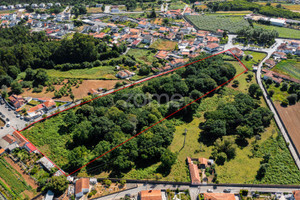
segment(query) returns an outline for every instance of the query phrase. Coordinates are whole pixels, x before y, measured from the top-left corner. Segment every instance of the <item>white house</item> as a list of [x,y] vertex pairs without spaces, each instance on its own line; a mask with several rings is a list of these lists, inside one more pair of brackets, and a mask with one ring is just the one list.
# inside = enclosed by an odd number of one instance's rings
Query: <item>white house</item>
[[89,179],[87,178],[82,178],[78,180],[77,180],[75,184],[75,196],[76,198],[80,198],[85,194],[89,192]]
[[271,25],[280,26],[282,27],[283,26],[286,24],[286,21],[282,19],[278,19],[272,18],[270,20]]

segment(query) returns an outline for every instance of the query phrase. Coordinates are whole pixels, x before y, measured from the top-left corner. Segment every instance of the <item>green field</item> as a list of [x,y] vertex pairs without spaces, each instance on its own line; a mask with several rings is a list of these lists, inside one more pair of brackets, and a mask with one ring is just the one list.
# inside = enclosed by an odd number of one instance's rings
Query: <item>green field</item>
[[168,10],[183,9],[184,8],[186,4],[185,3],[181,1],[176,1],[178,2],[171,2],[169,6],[168,5]]
[[297,30],[288,28],[273,26],[269,26],[267,25],[257,24],[255,22],[254,26],[259,27],[260,27],[270,30],[275,30],[279,33],[279,37],[289,38],[300,39],[300,30]]
[[176,46],[177,42],[171,41],[169,40],[157,39],[155,42],[150,45],[150,48],[153,48],[159,50],[165,50],[167,51],[174,50]]
[[3,157],[1,157],[0,160],[0,178],[5,181],[5,183],[0,180],[0,185],[3,185],[3,187],[8,187],[10,191],[9,191],[13,196],[18,197],[26,190],[31,190],[31,187],[28,185],[27,184],[21,174],[14,169],[10,164],[5,161]]
[[87,69],[74,69],[66,71],[62,71],[53,69],[47,70],[48,75],[52,77],[74,78],[91,79],[101,79],[105,78],[110,79],[116,79],[114,75],[115,74],[114,67],[110,66],[102,66],[98,67],[95,67]]
[[195,26],[201,30],[215,31],[218,29],[226,30],[230,32],[231,33],[235,33],[244,26],[249,26],[249,23],[245,20],[244,20],[242,16],[237,16],[217,15],[212,15],[196,16],[190,15],[192,16],[186,16]]
[[280,62],[271,70],[288,76],[289,76],[296,79],[300,80],[300,62],[297,62],[297,60],[284,60]]
[[156,60],[158,60],[154,57],[155,53],[154,54],[151,50],[141,49],[130,49],[127,54],[127,55],[132,56],[134,56],[138,62],[142,64],[146,64],[150,65]]
[[254,58],[248,61],[245,60],[245,55],[244,57],[242,60],[242,63],[250,70],[254,69],[252,67],[253,65],[257,65],[259,62],[263,60],[263,59],[266,55],[265,53],[250,51],[244,51],[245,54],[246,55],[251,54],[253,57]]

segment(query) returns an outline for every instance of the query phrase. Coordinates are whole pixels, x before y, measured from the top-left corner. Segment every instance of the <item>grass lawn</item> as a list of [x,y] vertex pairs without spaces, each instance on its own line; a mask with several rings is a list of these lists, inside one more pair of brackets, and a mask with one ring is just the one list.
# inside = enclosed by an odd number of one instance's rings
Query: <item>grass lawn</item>
[[287,91],[282,91],[280,90],[281,86],[277,87],[276,88],[274,83],[272,84],[268,87],[267,87],[265,83],[265,87],[266,86],[268,91],[271,90],[275,91],[274,92],[273,96],[272,97],[272,101],[276,101],[281,102],[286,99],[287,95],[288,97],[289,95]]
[[103,12],[102,7],[91,7],[87,8],[87,13],[102,13]]
[[178,2],[171,2],[168,7],[168,10],[170,10],[183,9],[184,8],[186,4],[185,3],[181,1],[176,1]]
[[155,42],[150,45],[150,48],[153,48],[159,50],[174,50],[177,43],[177,42],[166,40],[161,39],[157,39]]
[[99,79],[103,78],[110,79],[116,79],[115,76],[115,74],[114,67],[110,66],[99,66],[101,67],[96,67],[88,69],[74,69],[66,71],[62,71],[53,69],[47,70],[48,75],[52,77],[74,78],[93,79]]
[[273,71],[289,76],[293,78],[298,79],[300,80],[300,62],[297,62],[297,60],[293,59],[289,60],[283,60],[276,65],[272,70]]
[[150,65],[157,59],[153,56],[156,54],[151,52],[153,51],[149,50],[143,49],[130,49],[127,54],[127,55],[134,56],[137,60],[138,62],[142,64],[146,64]]
[[255,23],[253,24],[257,27],[261,27],[269,30],[274,30],[278,31],[279,35],[279,37],[289,38],[300,39],[300,30],[298,30],[282,27],[273,26],[265,25]]
[[245,60],[245,57],[244,55],[244,58],[241,60],[244,65],[250,70],[252,70],[252,66],[255,65],[257,65],[266,55],[265,53],[250,51],[244,51],[245,54],[246,55],[251,54],[253,57],[254,58],[248,61]]

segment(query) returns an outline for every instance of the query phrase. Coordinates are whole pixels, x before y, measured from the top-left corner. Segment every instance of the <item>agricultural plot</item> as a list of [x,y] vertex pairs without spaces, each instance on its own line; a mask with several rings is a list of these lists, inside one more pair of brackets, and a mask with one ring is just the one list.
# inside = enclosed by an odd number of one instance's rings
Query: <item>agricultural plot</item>
[[12,196],[17,197],[23,192],[26,190],[31,190],[31,187],[27,185],[27,184],[21,174],[16,171],[13,167],[2,158],[0,158],[0,176],[2,181],[0,183],[2,186],[4,183],[4,187],[10,188],[9,189]]
[[139,63],[143,64],[147,64],[149,65],[153,63],[156,59],[154,56],[156,54],[154,53],[150,50],[142,49],[130,49],[127,54],[127,55],[132,56],[134,56],[136,58]]
[[284,60],[280,62],[279,62],[272,70],[279,73],[289,76],[293,78],[299,79],[300,81],[300,62],[298,62],[295,60]]
[[[281,4],[282,7],[288,9],[292,11],[300,11],[300,5],[294,4]],[[262,5],[266,5],[266,2],[255,2],[258,4]],[[271,6],[276,7],[278,4],[279,3],[271,3]]]
[[279,27],[266,25],[258,24],[254,23],[255,28],[256,27],[260,27],[270,30],[275,30],[279,33],[279,37],[289,38],[300,39],[300,30],[297,30],[283,27]]
[[215,31],[218,29],[226,30],[230,32],[231,33],[235,33],[244,26],[249,26],[249,23],[245,20],[244,20],[242,16],[237,16],[217,15],[210,15],[200,16],[196,16],[190,15],[192,16],[186,16],[196,27],[202,30]]

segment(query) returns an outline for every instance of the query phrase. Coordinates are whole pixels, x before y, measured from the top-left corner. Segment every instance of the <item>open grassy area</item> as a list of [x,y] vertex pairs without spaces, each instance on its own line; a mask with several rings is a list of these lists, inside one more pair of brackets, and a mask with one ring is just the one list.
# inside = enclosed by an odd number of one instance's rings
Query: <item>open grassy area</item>
[[[284,4],[280,3],[282,7],[288,9],[292,11],[300,11],[300,5],[296,4]],[[261,5],[266,5],[267,2],[254,2]],[[276,7],[276,5],[280,4],[278,3],[271,3],[271,6]]]
[[252,11],[217,11],[216,14],[227,15],[244,15],[252,13]]
[[127,54],[127,55],[134,56],[137,60],[138,62],[142,64],[146,64],[150,65],[157,59],[154,57],[155,53],[154,54],[151,50],[141,49],[130,49]]
[[196,16],[192,15],[188,16],[186,16],[192,23],[200,29],[202,30],[215,31],[218,29],[226,30],[230,32],[230,33],[234,33],[236,32],[244,26],[249,26],[249,23],[241,16],[235,16],[223,15],[211,14],[213,15]]
[[174,50],[176,46],[177,42],[166,40],[161,39],[157,39],[155,42],[150,45],[150,48],[153,48],[159,50]]
[[52,77],[74,78],[93,79],[104,79],[102,78],[111,79],[116,79],[115,76],[115,74],[114,67],[110,66],[99,66],[101,67],[97,67],[86,69],[74,69],[66,71],[62,71],[53,69],[47,70],[48,75]]
[[246,55],[251,54],[253,57],[254,58],[248,61],[246,59],[245,61],[245,56],[244,57],[242,60],[241,60],[244,65],[250,70],[254,69],[252,67],[253,65],[257,65],[266,55],[265,53],[250,51],[244,51],[245,54]]
[[282,91],[280,90],[281,86],[277,87],[276,87],[274,83],[268,86],[270,87],[267,88],[268,92],[269,90],[273,90],[274,92],[273,96],[272,97],[272,101],[276,101],[281,102],[286,99],[287,95],[288,97],[289,95],[287,91]]
[[185,3],[181,1],[176,1],[178,2],[170,2],[168,9],[168,10],[183,9],[184,8],[186,4]]
[[275,30],[279,33],[279,37],[289,38],[300,39],[300,30],[291,29],[289,28],[279,27],[275,26],[265,25],[255,23],[253,24],[257,27],[261,27],[269,30]]
[[293,59],[289,60],[283,60],[276,65],[272,70],[273,71],[289,76],[293,78],[295,78],[300,80],[300,62],[297,62],[297,60]]

